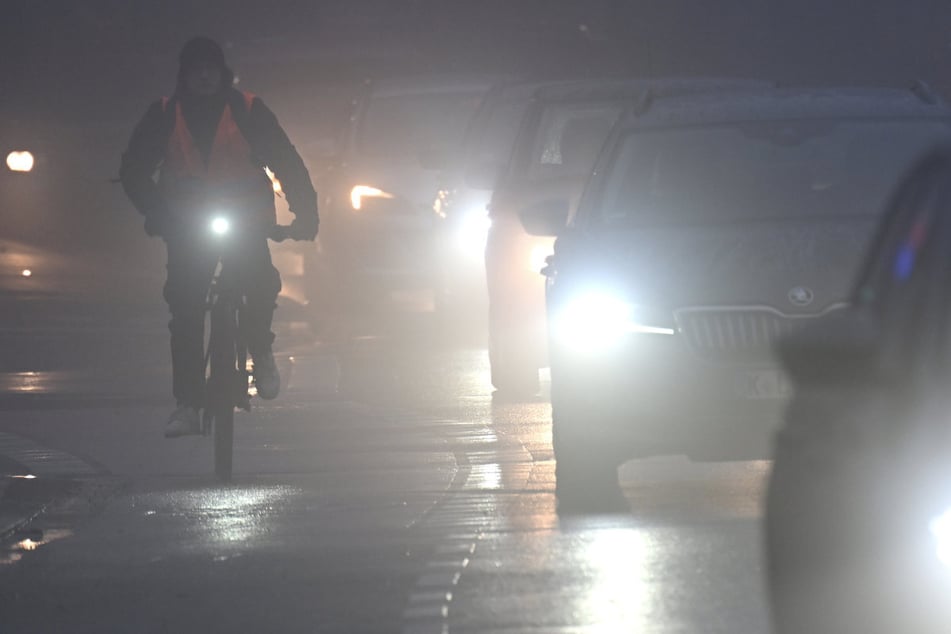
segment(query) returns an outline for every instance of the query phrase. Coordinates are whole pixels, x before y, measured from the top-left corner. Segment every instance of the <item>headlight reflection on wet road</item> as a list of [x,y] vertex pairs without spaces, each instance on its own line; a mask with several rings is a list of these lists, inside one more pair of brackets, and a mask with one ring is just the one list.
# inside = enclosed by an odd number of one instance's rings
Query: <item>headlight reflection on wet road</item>
[[590,632],[617,632],[640,631],[645,618],[645,607],[651,603],[646,596],[650,588],[646,582],[649,544],[644,532],[630,528],[607,528],[594,531],[587,536],[586,543],[581,547],[580,562],[584,567],[583,575],[589,579],[585,592],[579,599],[576,612],[578,622],[591,624]]
[[201,517],[203,521],[196,524],[207,528],[207,539],[212,542],[227,543],[240,543],[269,535],[267,517],[277,514],[277,506],[283,506],[301,491],[297,487],[278,486],[258,487],[215,489],[204,491],[194,491],[175,496],[175,506],[181,510],[177,515],[193,518]]

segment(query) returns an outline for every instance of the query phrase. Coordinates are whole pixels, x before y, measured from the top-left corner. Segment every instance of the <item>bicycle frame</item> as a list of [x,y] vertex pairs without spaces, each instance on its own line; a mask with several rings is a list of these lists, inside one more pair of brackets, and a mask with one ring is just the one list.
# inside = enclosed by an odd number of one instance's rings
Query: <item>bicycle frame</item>
[[245,298],[237,291],[237,281],[227,266],[221,264],[209,290],[207,309],[210,316],[210,325],[205,360],[206,373],[205,406],[202,421],[202,432],[206,435],[213,434],[215,473],[220,480],[231,479],[233,458],[233,428],[234,412],[236,408],[250,411],[249,374],[247,367],[248,353],[242,332],[240,320]]

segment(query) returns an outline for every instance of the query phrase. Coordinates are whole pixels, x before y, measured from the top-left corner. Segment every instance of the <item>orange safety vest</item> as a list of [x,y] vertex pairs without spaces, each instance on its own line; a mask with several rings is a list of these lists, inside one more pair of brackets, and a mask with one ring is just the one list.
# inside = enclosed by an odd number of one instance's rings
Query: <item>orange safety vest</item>
[[[185,215],[227,209],[244,214],[260,215],[262,222],[275,223],[275,213],[272,187],[261,165],[253,160],[250,145],[236,122],[230,103],[226,103],[217,128],[207,164],[199,150],[183,116],[181,102],[175,101],[175,121],[168,143],[160,180],[172,213]],[[255,96],[244,91],[244,105],[249,112]],[[164,97],[162,103],[163,111],[170,101]]]

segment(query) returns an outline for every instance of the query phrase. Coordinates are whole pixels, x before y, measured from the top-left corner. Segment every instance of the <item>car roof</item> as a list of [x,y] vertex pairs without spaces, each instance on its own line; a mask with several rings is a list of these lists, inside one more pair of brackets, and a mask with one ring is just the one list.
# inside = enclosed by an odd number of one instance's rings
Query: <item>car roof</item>
[[535,92],[534,99],[547,102],[606,102],[638,100],[643,99],[649,94],[656,96],[686,94],[710,91],[763,87],[771,85],[764,81],[752,79],[721,77],[697,77],[623,78],[613,77],[559,82],[541,87]]
[[807,119],[816,118],[951,117],[951,108],[922,85],[911,89],[864,87],[821,88],[787,87],[758,88],[703,92],[686,95],[672,95],[652,97],[644,106],[629,113],[621,125],[626,128],[685,126],[748,121]]
[[370,93],[375,97],[388,97],[405,95],[454,93],[467,92],[477,93],[487,91],[504,80],[502,77],[486,75],[427,75],[419,76],[396,77],[369,81]]

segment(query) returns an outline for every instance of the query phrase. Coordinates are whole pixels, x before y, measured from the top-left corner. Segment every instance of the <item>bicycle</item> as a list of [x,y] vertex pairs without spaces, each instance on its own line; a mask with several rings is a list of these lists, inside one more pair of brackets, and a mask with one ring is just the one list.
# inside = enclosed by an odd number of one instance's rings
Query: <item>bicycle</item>
[[[205,402],[201,418],[201,434],[213,437],[214,471],[219,480],[226,481],[231,480],[233,463],[234,417],[236,409],[251,410],[249,386],[251,373],[247,370],[248,351],[241,327],[241,313],[246,300],[239,290],[237,275],[221,259],[209,289],[206,310],[209,316],[209,333],[204,359],[206,375]],[[221,236],[229,233],[231,229],[229,221],[221,216],[211,220],[211,231]],[[275,242],[281,242],[288,238],[288,227],[275,225],[270,229],[268,237]]]

